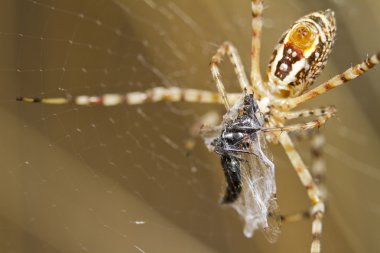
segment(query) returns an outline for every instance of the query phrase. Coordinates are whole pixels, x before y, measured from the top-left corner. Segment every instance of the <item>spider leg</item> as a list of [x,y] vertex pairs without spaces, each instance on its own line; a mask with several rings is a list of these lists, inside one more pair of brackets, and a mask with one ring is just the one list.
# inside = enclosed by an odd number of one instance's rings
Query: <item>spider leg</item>
[[336,110],[334,106],[324,106],[322,107],[314,108],[310,109],[306,109],[295,111],[285,111],[287,112],[279,111],[273,108],[272,112],[275,116],[276,117],[287,120],[299,118],[303,117],[322,116],[329,112]]
[[223,56],[228,55],[231,63],[234,67],[234,70],[237,76],[241,89],[243,90],[247,89],[250,90],[249,83],[245,73],[244,67],[241,61],[241,59],[235,47],[231,43],[226,41],[219,47],[216,53],[212,58],[210,64],[211,72],[219,93],[222,98],[223,103],[228,110],[229,108],[229,102],[224,86],[219,69],[219,66],[222,60]]
[[261,82],[262,80],[260,72],[260,51],[261,47],[260,43],[263,21],[263,15],[262,17],[263,9],[263,0],[251,0],[252,21],[251,26],[252,31],[251,52],[251,71],[250,75],[251,79],[251,83],[253,87],[255,93],[259,93],[259,88],[257,84]]
[[311,218],[311,215],[309,210],[305,210],[307,211],[298,212],[290,214],[285,215],[281,215],[280,218],[282,222],[296,222]]
[[310,173],[299,154],[295,149],[294,145],[287,133],[284,133],[278,136],[279,140],[283,147],[289,159],[301,181],[307,191],[308,196],[312,203],[312,207],[311,216],[313,220],[312,225],[312,236],[311,253],[320,253],[321,243],[320,244],[322,229],[322,220],[325,210],[325,206],[323,201],[321,197],[320,191],[318,185],[314,182],[312,177]]
[[[175,87],[157,87],[141,92],[132,92],[124,94],[106,94],[98,96],[90,96],[84,95],[71,97],[49,98],[42,98],[20,97],[16,98],[17,101],[32,103],[55,104],[66,104],[70,103],[80,105],[92,105],[113,106],[122,104],[133,105],[148,103],[153,103],[163,101],[175,102],[208,103],[217,104],[223,102],[219,94],[211,91],[192,89],[186,89]],[[240,98],[241,94],[239,93],[231,93],[226,95],[229,101],[234,103]]]
[[[293,132],[292,136],[295,140],[300,141],[306,139],[310,140],[311,146],[311,164],[310,168],[313,179],[316,185],[320,188],[321,194],[322,199],[326,200],[327,192],[325,187],[323,183],[325,178],[326,166],[324,160],[322,156],[323,152],[323,148],[325,143],[325,139],[321,132],[316,130],[310,130],[306,131]],[[311,218],[311,214],[310,210],[307,210],[294,213],[280,216],[282,222],[295,222],[300,221]]]
[[321,191],[321,197],[325,200],[327,196],[327,191],[325,185],[324,185],[326,169],[326,165],[322,155],[323,155],[323,150],[325,142],[325,139],[323,135],[318,131],[312,131],[314,132],[311,138],[311,148],[312,158],[311,169],[313,177],[315,182],[319,187]]
[[326,201],[327,195],[327,191],[325,185],[324,185],[326,169],[326,165],[323,156],[323,151],[325,143],[325,138],[323,134],[319,131],[314,129],[308,131],[304,131],[294,132],[294,136],[297,141],[301,141],[305,139],[309,140],[311,145],[311,164],[310,168],[314,181],[319,187],[321,191],[321,197]]
[[277,131],[284,132],[284,131],[288,132],[292,131],[305,130],[314,128],[318,128],[324,124],[325,124],[327,120],[331,118],[336,112],[336,108],[333,106],[328,106],[326,107],[309,110],[304,110],[296,112],[281,112],[281,114],[278,114],[284,116],[285,119],[289,119],[301,117],[307,117],[313,115],[319,116],[318,118],[309,122],[291,125],[280,127],[269,128],[265,128],[261,131],[268,132],[272,132]]
[[376,65],[380,63],[380,52],[368,58],[364,61],[348,69],[342,73],[335,76],[329,80],[321,84],[315,88],[297,97],[293,98],[287,99],[286,105],[282,106],[287,109],[291,109],[303,103],[308,100],[318,96],[353,79],[363,74],[367,71],[372,68]]

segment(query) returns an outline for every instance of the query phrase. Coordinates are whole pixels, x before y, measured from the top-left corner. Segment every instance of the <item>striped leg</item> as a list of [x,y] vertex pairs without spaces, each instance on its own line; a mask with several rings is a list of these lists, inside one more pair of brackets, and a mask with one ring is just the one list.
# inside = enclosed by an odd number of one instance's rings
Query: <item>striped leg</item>
[[323,150],[325,143],[325,137],[320,131],[316,130],[312,130],[306,131],[295,132],[294,136],[297,141],[301,141],[305,139],[309,140],[311,144],[311,164],[310,168],[314,181],[319,187],[321,191],[321,196],[325,201],[327,198],[327,191],[325,185],[324,185],[326,169],[326,165],[323,156]]
[[326,188],[324,184],[326,171],[326,165],[322,155],[323,155],[323,148],[325,143],[325,139],[323,135],[318,131],[313,131],[311,139],[311,150],[312,156],[311,171],[315,182],[319,187],[321,192],[321,196],[323,200],[326,200],[327,196],[327,192]]
[[282,222],[296,222],[301,221],[307,219],[309,219],[311,216],[310,212],[308,209],[307,211],[299,212],[291,214],[285,215],[281,215],[280,217]]
[[[323,200],[326,200],[327,195],[327,191],[325,185],[323,184],[326,170],[325,162],[322,156],[323,151],[323,147],[325,143],[325,139],[323,135],[317,130],[313,129],[309,129],[309,131],[299,131],[294,133],[298,141],[300,141],[306,138],[310,140],[311,146],[311,157],[312,159],[310,168],[315,183],[319,186]],[[286,120],[293,119],[302,117],[321,116],[331,115],[328,117],[331,117],[336,111],[335,106],[328,106],[312,109],[307,109],[298,111],[288,112],[279,112],[279,115]]]
[[322,220],[325,209],[324,204],[320,196],[320,191],[318,186],[314,182],[311,175],[299,154],[295,149],[294,145],[291,140],[287,133],[283,133],[278,136],[279,140],[282,145],[302,183],[305,187],[308,195],[312,202],[312,213],[311,211],[313,221],[312,224],[312,236],[311,253],[320,253],[320,244],[322,229]]
[[323,107],[315,108],[311,109],[307,109],[296,111],[291,111],[285,112],[274,110],[272,111],[275,115],[275,117],[279,117],[282,119],[288,120],[292,119],[309,117],[316,116],[322,116],[327,114],[330,113],[336,112],[336,110],[335,106],[325,106]]
[[[323,154],[323,147],[325,143],[325,139],[323,135],[317,130],[311,130],[309,131],[303,131],[295,132],[294,135],[297,141],[301,141],[305,139],[310,140],[311,146],[311,164],[310,168],[313,179],[315,183],[319,188],[321,197],[325,202],[327,195],[327,191],[324,184],[326,168],[325,162],[322,156]],[[311,218],[311,214],[310,210],[306,210],[306,211],[294,213],[295,214],[283,215],[281,217],[282,222],[295,222]],[[322,110],[322,108],[313,110],[314,111]],[[306,115],[302,117],[307,117]]]
[[224,86],[222,82],[221,75],[219,70],[219,66],[221,62],[223,57],[227,54],[233,66],[239,82],[241,89],[244,90],[246,89],[249,90],[251,89],[249,85],[248,79],[247,79],[243,64],[242,65],[241,59],[236,49],[231,43],[226,41],[219,48],[216,53],[212,58],[210,64],[211,72],[216,84],[218,91],[221,96],[226,109],[229,109],[229,103]]
[[[175,87],[170,87],[166,88],[162,87],[157,87],[141,92],[132,92],[125,94],[106,94],[98,96],[89,96],[85,95],[63,98],[41,98],[19,97],[15,100],[19,101],[31,103],[56,104],[66,104],[70,103],[80,105],[92,105],[113,106],[122,104],[133,105],[148,103],[153,103],[163,101],[177,102],[204,103],[222,103],[222,99],[218,93],[202,90],[190,89],[186,89]],[[233,103],[239,99],[241,95],[240,93],[231,93],[227,95],[228,100]]]
[[332,78],[326,82],[298,97],[292,98],[287,101],[286,105],[286,109],[290,109],[295,107],[307,101],[308,100],[318,96],[326,92],[347,82],[356,78],[375,66],[380,63],[380,52],[371,56],[361,63],[354,66],[348,69],[342,73]]
[[282,112],[277,115],[284,118],[282,119],[291,119],[301,117],[306,117],[314,115],[320,117],[310,122],[291,125],[281,127],[273,128],[266,128],[262,130],[265,132],[273,132],[275,131],[286,132],[304,130],[315,128],[319,128],[321,126],[336,113],[336,108],[333,106],[326,107],[314,109],[298,111],[294,112]]
[[252,33],[251,52],[251,74],[250,72],[251,79],[251,83],[253,87],[255,94],[260,94],[260,84],[262,80],[260,72],[260,50],[261,46],[260,44],[263,21],[262,13],[263,13],[263,0],[251,0],[252,19],[251,24]]

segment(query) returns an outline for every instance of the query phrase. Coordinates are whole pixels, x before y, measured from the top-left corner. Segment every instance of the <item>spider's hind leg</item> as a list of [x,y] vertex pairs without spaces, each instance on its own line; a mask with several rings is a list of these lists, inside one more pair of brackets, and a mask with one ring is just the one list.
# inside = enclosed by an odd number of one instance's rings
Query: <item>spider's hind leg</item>
[[318,185],[320,189],[321,196],[325,201],[327,198],[327,190],[325,185],[326,169],[326,164],[325,160],[323,156],[323,152],[325,143],[325,138],[323,134],[317,129],[312,129],[305,131],[300,131],[292,133],[291,134],[292,139],[299,141],[306,140],[310,142],[310,154],[311,158],[310,163],[310,168],[313,179],[316,185]]
[[[306,131],[299,131],[290,133],[291,138],[298,142],[305,140],[310,141],[310,154],[311,158],[310,163],[310,168],[313,179],[315,183],[320,189],[321,198],[326,201],[327,195],[327,191],[324,184],[325,178],[326,169],[326,165],[323,156],[323,148],[325,143],[325,139],[322,133],[317,129],[311,129]],[[311,218],[312,214],[311,209],[303,211],[285,215],[281,215],[282,222],[296,222]]]
[[327,120],[331,118],[336,112],[336,108],[333,106],[320,107],[322,108],[301,110],[301,111],[288,112],[272,111],[274,116],[285,120],[298,118],[303,117],[317,116],[317,119],[304,123],[289,125],[282,126],[273,128],[267,128],[262,130],[265,132],[273,132],[277,131],[282,132],[288,132],[306,130],[318,128],[325,124]]
[[296,222],[311,218],[311,214],[309,210],[305,210],[307,211],[298,212],[290,214],[285,215],[281,215],[280,217],[282,222]]
[[285,132],[278,135],[279,140],[284,149],[300,180],[307,192],[308,196],[312,203],[311,215],[312,219],[312,236],[311,253],[320,253],[321,251],[322,220],[325,212],[325,205],[322,197],[320,191],[319,187],[314,181],[309,171],[298,152],[296,150],[293,143],[289,137],[288,133]]

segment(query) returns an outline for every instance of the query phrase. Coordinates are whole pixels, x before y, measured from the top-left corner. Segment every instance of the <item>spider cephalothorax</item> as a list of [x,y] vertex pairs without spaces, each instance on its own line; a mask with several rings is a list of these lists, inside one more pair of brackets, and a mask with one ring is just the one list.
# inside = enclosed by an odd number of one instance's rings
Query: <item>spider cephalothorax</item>
[[294,97],[299,95],[305,91],[319,74],[325,65],[333,44],[336,28],[335,24],[334,13],[330,10],[326,10],[312,13],[301,18],[294,23],[282,36],[273,54],[267,70],[268,85],[272,94],[283,97]]

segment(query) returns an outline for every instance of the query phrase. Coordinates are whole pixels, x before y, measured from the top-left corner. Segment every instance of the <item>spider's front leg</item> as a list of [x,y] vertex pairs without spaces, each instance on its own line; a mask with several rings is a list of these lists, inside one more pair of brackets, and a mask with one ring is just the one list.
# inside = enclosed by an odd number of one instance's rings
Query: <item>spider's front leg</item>
[[252,31],[251,54],[251,82],[255,93],[259,93],[257,90],[258,88],[256,84],[262,80],[260,72],[260,63],[261,37],[263,22],[263,0],[251,0],[252,21],[251,26]]
[[282,106],[286,108],[286,109],[290,109],[295,107],[313,98],[323,94],[334,88],[335,88],[358,77],[375,66],[380,63],[380,52],[376,53],[362,62],[348,69],[342,73],[335,76],[329,80],[321,84],[315,88],[299,96],[294,98],[288,99],[286,104]]
[[242,90],[251,90],[243,65],[241,61],[240,55],[236,49],[230,42],[226,41],[219,47],[216,53],[212,58],[210,64],[211,72],[219,93],[226,108],[228,110],[230,106],[228,98],[224,86],[219,69],[219,65],[220,65],[223,58],[226,54],[229,56],[230,61],[234,68],[235,73],[237,76],[240,86]]
[[251,91],[251,89],[244,68],[237,50],[230,42],[224,42],[219,48],[214,56],[212,57],[210,65],[212,75],[217,85],[218,93],[204,90],[179,88],[180,87],[157,87],[140,92],[131,92],[124,94],[106,94],[98,96],[90,96],[86,95],[51,98],[45,98],[19,97],[15,99],[18,101],[32,103],[55,104],[62,104],[91,105],[113,106],[122,104],[135,105],[149,103],[154,103],[162,101],[175,102],[208,103],[223,103],[227,109],[230,107],[228,103],[234,103],[240,98],[241,94],[239,93],[226,93],[219,69],[219,66],[223,57],[227,54],[233,66],[239,82],[241,89]]
[[[149,103],[154,103],[163,101],[174,102],[204,103],[215,104],[219,104],[223,102],[219,94],[218,93],[205,90],[193,89],[188,89],[176,87],[156,87],[145,91],[131,92],[124,94],[107,94],[95,96],[84,95],[52,98],[26,97],[20,97],[16,98],[17,101],[29,103],[56,104],[54,105],[65,104],[74,104],[84,106],[90,105],[113,106],[124,104],[131,105],[137,105]],[[229,102],[235,103],[240,98],[241,94],[239,93],[230,93],[226,95]]]

